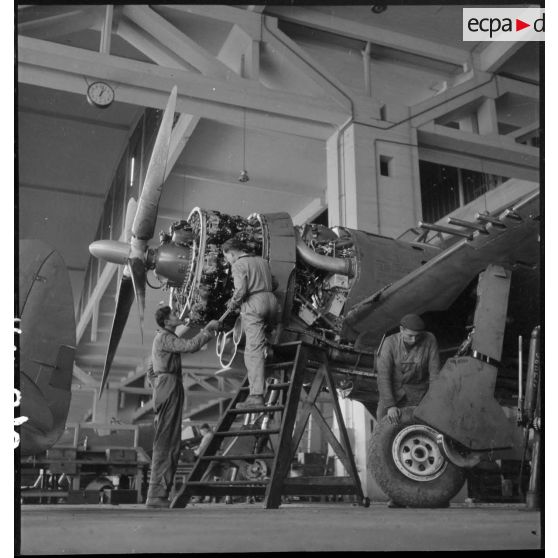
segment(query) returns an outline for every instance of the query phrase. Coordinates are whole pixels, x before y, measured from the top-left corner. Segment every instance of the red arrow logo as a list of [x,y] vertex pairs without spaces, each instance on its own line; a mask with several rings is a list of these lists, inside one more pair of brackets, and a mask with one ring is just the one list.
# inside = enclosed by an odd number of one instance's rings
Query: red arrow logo
[[526,27],[530,27],[530,24],[527,23],[521,20],[516,18],[516,31],[519,31],[525,29]]

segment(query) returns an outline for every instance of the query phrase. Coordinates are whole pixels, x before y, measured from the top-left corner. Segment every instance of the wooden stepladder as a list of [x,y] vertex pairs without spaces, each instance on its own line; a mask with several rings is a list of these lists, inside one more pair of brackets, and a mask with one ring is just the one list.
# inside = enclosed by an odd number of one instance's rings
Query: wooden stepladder
[[[273,353],[266,365],[267,389],[264,406],[247,409],[237,409],[235,405],[245,399],[249,391],[247,376],[219,422],[211,441],[195,463],[187,480],[171,502],[171,508],[184,508],[192,496],[231,496],[263,497],[264,509],[279,508],[283,496],[300,495],[354,495],[360,504],[367,506],[370,502],[364,496],[338,401],[337,394],[324,352],[302,341],[272,345]],[[328,443],[341,461],[348,474],[344,476],[289,477],[290,467],[310,416],[323,432]],[[319,395],[331,400],[339,432],[339,440],[322,415],[316,403]],[[211,472],[224,464],[232,471],[227,480],[216,480]],[[243,479],[237,479],[239,471]]]

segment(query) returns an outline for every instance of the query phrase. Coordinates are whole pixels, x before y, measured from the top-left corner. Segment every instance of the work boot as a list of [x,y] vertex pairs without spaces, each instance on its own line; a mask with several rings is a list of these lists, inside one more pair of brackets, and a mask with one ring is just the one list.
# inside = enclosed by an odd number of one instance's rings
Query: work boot
[[169,508],[170,504],[169,500],[167,498],[159,497],[152,497],[147,499],[146,503],[146,507],[149,508],[156,508],[158,509]]
[[264,399],[262,395],[249,395],[245,401],[240,403],[237,403],[236,408],[239,409],[248,409],[253,408],[260,407],[264,406]]

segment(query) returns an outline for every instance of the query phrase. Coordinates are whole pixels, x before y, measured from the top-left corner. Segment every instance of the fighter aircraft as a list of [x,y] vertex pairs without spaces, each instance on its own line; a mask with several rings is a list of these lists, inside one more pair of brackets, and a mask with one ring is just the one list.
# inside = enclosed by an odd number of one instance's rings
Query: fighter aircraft
[[21,239],[19,243],[19,317],[18,331],[19,349],[16,355],[16,361],[19,365],[20,415],[28,419],[17,427],[20,432],[20,450],[22,456],[39,454],[54,445],[64,431],[70,403],[75,344],[75,323],[72,291],[68,272],[60,254],[53,248],[40,240]]
[[[202,323],[221,317],[232,288],[220,245],[233,236],[242,239],[256,253],[268,259],[279,286],[275,292],[281,305],[281,340],[303,339],[327,348],[331,366],[345,395],[360,401],[374,414],[378,396],[373,370],[375,354],[384,334],[398,325],[398,320],[406,313],[426,314],[446,311],[465,299],[470,299],[469,312],[474,310],[474,291],[478,275],[489,266],[500,266],[509,270],[536,269],[539,262],[539,191],[523,197],[491,213],[480,213],[469,221],[457,221],[442,234],[424,225],[412,240],[394,239],[343,227],[330,228],[313,224],[295,228],[287,213],[261,214],[255,213],[245,218],[196,207],[161,236],[158,248],[147,245],[153,236],[163,181],[177,92],[175,86],[166,106],[131,229],[131,243],[103,240],[92,243],[89,250],[95,256],[126,267],[120,286],[101,387],[105,385],[124,326],[135,297],[143,315],[147,270],[154,270],[169,292],[169,302],[181,317],[189,314],[190,324]],[[452,473],[445,455],[435,457],[441,465],[430,475],[420,479],[421,494],[434,493],[433,499],[425,498],[426,506],[451,497],[463,482],[462,472]],[[452,475],[447,491],[436,488]],[[459,333],[466,337],[465,322],[458,324]],[[230,315],[225,325],[232,326],[235,317]],[[463,447],[465,454],[474,448]]]

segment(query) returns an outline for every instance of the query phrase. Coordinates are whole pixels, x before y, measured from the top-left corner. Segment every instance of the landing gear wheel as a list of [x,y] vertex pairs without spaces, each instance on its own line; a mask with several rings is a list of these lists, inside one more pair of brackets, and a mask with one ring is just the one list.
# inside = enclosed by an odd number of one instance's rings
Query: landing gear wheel
[[458,493],[465,480],[464,472],[446,459],[440,450],[436,441],[437,431],[415,420],[413,413],[414,407],[408,407],[401,410],[400,424],[391,424],[385,416],[375,428],[370,440],[369,453],[369,469],[380,487],[397,505],[421,508],[446,507],[450,499]]
[[368,497],[364,497],[361,504],[363,507],[368,508],[370,505],[370,499]]

